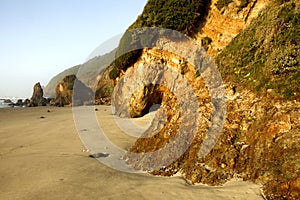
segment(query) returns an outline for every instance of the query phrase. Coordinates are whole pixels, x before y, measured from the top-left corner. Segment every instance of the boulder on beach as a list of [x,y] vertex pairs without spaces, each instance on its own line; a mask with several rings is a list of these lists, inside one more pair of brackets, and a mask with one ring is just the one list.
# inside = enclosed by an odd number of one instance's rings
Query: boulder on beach
[[18,99],[16,103],[13,105],[16,106],[20,107],[24,106],[24,103],[22,99]]
[[31,106],[30,105],[30,100],[29,99],[25,99],[24,101],[24,105],[27,107]]

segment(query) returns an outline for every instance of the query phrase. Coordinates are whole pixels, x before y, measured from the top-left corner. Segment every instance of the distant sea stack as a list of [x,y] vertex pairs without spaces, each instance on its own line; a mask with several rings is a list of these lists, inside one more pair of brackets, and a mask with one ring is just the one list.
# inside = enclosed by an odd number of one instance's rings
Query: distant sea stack
[[[86,104],[93,104],[94,100],[94,93],[91,89],[86,86],[79,80],[77,78],[75,75],[68,75],[61,81],[59,83],[56,87],[56,97],[52,102],[51,104],[56,106],[60,106],[61,107],[69,105],[78,106]],[[73,95],[74,92],[74,97]]]
[[32,107],[41,106],[46,106],[47,104],[47,99],[43,97],[44,93],[43,95],[43,90],[39,82],[35,84],[33,90],[33,94],[31,98],[30,102],[28,106]]

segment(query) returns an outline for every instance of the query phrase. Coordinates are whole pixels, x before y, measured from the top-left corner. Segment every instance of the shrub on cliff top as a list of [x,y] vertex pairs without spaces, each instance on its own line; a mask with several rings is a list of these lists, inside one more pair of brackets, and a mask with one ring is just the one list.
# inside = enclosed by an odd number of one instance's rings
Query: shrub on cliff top
[[166,28],[189,34],[193,32],[194,28],[198,26],[207,14],[208,8],[211,2],[210,0],[167,0],[169,1],[161,0],[149,0],[145,7],[143,12],[138,18],[134,24],[129,29],[141,27],[159,27]]

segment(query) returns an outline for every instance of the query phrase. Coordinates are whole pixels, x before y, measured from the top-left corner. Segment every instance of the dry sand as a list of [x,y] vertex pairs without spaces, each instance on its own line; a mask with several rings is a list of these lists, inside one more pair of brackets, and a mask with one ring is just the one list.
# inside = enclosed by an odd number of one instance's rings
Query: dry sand
[[[89,157],[89,153],[82,151],[85,149],[80,140],[75,127],[71,108],[40,107],[38,108],[10,108],[0,109],[0,199],[75,199],[219,199],[223,200],[230,199],[262,199],[259,185],[240,181],[231,181],[223,186],[213,187],[202,185],[190,185],[183,179],[179,177],[156,177],[145,174],[134,174],[117,171],[105,166],[95,159]],[[102,127],[109,134],[111,139],[119,146],[125,149],[135,140],[130,136],[125,135],[113,124],[110,107],[100,106],[96,112]],[[139,119],[142,124],[144,119]]]

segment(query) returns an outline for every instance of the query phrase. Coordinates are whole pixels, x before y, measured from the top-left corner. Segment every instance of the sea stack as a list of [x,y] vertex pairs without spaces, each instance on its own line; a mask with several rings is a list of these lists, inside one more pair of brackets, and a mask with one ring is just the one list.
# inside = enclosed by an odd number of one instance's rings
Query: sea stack
[[47,105],[47,101],[43,96],[43,90],[39,82],[35,84],[33,90],[33,94],[31,98],[29,106],[32,107],[41,106],[45,106]]

